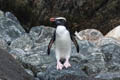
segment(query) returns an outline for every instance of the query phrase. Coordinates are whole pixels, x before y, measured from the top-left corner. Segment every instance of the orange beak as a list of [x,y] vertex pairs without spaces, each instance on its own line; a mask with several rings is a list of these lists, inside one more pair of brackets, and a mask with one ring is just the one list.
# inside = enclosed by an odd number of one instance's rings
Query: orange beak
[[53,22],[55,21],[55,18],[50,18],[50,21]]

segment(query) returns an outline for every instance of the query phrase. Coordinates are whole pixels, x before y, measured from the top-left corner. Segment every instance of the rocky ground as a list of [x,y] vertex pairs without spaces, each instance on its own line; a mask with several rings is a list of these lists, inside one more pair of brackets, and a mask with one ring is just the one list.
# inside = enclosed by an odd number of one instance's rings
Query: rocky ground
[[0,80],[34,80],[34,77],[30,76],[27,72],[26,73],[22,65],[15,60],[9,53],[1,49],[0,50]]
[[[0,48],[4,49],[6,51],[11,55],[12,55],[15,60],[21,64],[24,68],[24,70],[36,80],[119,80],[120,78],[120,42],[115,39],[111,38],[105,38],[102,34],[102,33],[97,30],[92,29],[84,31],[80,31],[79,33],[81,36],[85,32],[87,32],[87,38],[80,40],[76,38],[79,44],[80,49],[80,53],[77,53],[74,45],[72,45],[72,54],[70,59],[70,63],[73,65],[70,68],[61,70],[62,71],[56,70],[56,61],[55,57],[54,46],[52,48],[50,56],[47,55],[46,50],[47,52],[47,47],[51,37],[55,29],[50,27],[44,26],[36,26],[32,28],[31,29],[29,33],[26,33],[22,26],[21,26],[19,21],[17,19],[12,13],[8,12],[4,13],[5,12],[0,11]],[[8,72],[7,71],[4,77],[8,76],[6,75],[8,74],[12,74]],[[96,40],[90,40],[92,36]],[[0,79],[2,79],[3,78],[1,74],[0,75]],[[9,80],[16,80],[14,79],[6,79]],[[6,69],[6,66],[2,68]],[[16,76],[15,72],[13,75]],[[4,63],[0,63],[1,64],[0,66],[3,64]],[[9,66],[13,66],[12,64]],[[1,71],[1,67],[0,67],[0,71]],[[1,62],[2,57],[0,61]]]

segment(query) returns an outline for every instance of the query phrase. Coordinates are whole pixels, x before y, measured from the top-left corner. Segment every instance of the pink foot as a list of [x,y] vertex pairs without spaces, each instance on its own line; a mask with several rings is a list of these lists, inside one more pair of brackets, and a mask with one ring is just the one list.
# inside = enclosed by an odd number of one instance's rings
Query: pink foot
[[69,61],[66,61],[64,64],[65,68],[71,67],[71,63],[70,65]]
[[57,62],[57,70],[62,70],[63,66],[60,62]]

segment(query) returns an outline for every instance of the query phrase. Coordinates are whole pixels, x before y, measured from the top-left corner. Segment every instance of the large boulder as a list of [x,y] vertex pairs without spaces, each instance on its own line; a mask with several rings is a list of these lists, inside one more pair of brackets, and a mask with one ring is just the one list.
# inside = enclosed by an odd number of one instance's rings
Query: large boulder
[[25,34],[16,39],[12,41],[9,47],[10,47],[9,53],[14,56],[14,58],[21,62],[23,64],[25,68],[32,69],[32,71],[37,72],[44,69],[44,68],[46,69],[48,65],[52,62],[55,62],[55,57],[53,55],[54,53],[52,49],[54,48],[52,46],[51,53],[52,56],[48,56],[47,53],[47,47],[50,40],[53,34],[54,30],[54,28],[47,27],[43,26],[36,26],[38,27],[34,27],[31,29],[29,34]]
[[120,29],[120,25],[116,27],[108,32],[105,36],[105,37],[109,37],[114,38],[118,40],[120,40],[120,33],[119,35]]
[[8,45],[6,41],[0,37],[0,48],[7,50],[8,49]]
[[5,14],[5,18],[6,17],[14,21],[19,24],[20,24],[20,23],[15,15],[14,15],[10,12],[6,12]]
[[48,27],[42,26],[34,26],[36,27],[32,27],[29,33],[29,34],[34,41],[38,43],[42,43],[46,41],[48,41],[49,38],[51,38],[55,30],[55,28]]
[[10,44],[12,40],[13,40],[19,37],[25,33],[25,30],[23,28],[17,21],[11,19],[17,18],[13,16],[9,17],[10,15],[14,15],[12,13],[8,16],[5,16],[0,18],[0,34],[5,41],[8,41],[6,42]]
[[79,47],[80,49],[80,53],[76,53],[76,51],[75,47],[72,47],[72,52],[70,61],[71,59],[72,62],[76,62],[83,65],[83,68],[82,68],[85,73],[89,75],[97,74],[98,73],[103,70],[104,70],[105,67],[104,56],[100,49],[101,48],[99,48],[93,43],[89,41],[85,40],[80,40],[82,41],[78,40]]
[[0,18],[3,17],[4,17],[4,12],[0,10]]
[[51,54],[49,57],[47,54],[47,45],[49,44],[45,43],[43,45],[39,45],[35,47],[31,50],[28,52],[29,53],[20,58],[19,56],[19,60],[23,65],[24,67],[32,70],[35,74],[40,71],[45,71],[49,65],[54,64],[52,63],[56,63],[55,54],[53,50],[51,48]]
[[120,78],[120,72],[116,72],[118,71],[114,72],[102,72],[98,74],[95,78],[97,79],[108,80],[119,80]]
[[79,33],[75,32],[76,37],[81,40],[87,40],[95,43],[99,40],[104,37],[103,35],[99,30],[95,29],[84,29],[86,30],[81,30]]
[[114,71],[112,72],[116,71],[120,71],[120,42],[118,40],[111,38],[104,38],[98,42],[98,46],[100,47],[101,51],[104,55],[105,56],[104,59],[105,61],[105,65],[108,71]]
[[27,74],[22,66],[22,65],[17,62],[16,61],[9,53],[1,49],[0,50],[0,80],[34,80],[34,78]]
[[32,48],[34,44],[32,39],[31,38],[28,34],[24,34],[22,35],[18,38],[12,41],[10,47],[12,49],[19,48],[25,50],[23,51],[28,51]]

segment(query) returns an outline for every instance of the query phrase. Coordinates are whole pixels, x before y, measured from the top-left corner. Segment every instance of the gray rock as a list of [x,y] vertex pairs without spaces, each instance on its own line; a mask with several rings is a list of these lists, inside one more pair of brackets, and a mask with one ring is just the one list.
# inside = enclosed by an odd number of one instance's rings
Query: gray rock
[[80,53],[76,53],[75,51],[76,51],[75,47],[72,48],[72,55],[70,60],[72,61],[83,65],[83,70],[89,75],[96,74],[105,69],[104,55],[103,55],[101,51],[98,47],[97,48],[95,44],[86,40],[80,40],[82,41],[78,41],[80,49]]
[[104,55],[105,64],[107,69],[109,70],[107,71],[120,71],[120,42],[114,39],[110,38],[105,38],[103,39],[99,42],[98,43],[99,45],[97,46],[99,46],[101,50]]
[[22,65],[17,62],[16,61],[9,53],[1,49],[0,50],[0,79],[3,80],[34,80],[34,78],[28,74],[27,75],[27,71],[26,73],[23,67],[22,66]]
[[[53,46],[51,50],[51,54],[49,57],[47,54],[47,47],[50,40],[50,38],[53,34],[54,28],[47,27],[41,26],[36,27],[32,28],[30,32],[30,37],[29,34],[25,34],[18,38],[12,41],[11,45],[10,46],[11,50],[10,53],[14,55],[16,58],[17,59],[22,63],[24,67],[30,69],[35,72],[35,73],[39,71],[43,71],[47,68],[49,64],[56,62],[54,55]],[[39,33],[40,30],[40,35]],[[39,34],[39,39],[38,37]]]
[[10,47],[11,49],[18,48],[25,50],[23,51],[28,51],[32,49],[30,48],[32,48],[34,43],[33,42],[28,34],[25,34],[20,37],[12,41]]
[[34,77],[34,73],[30,70],[29,69],[25,69],[26,72],[30,75]]
[[78,64],[76,64],[72,63],[72,67],[67,69],[64,68],[63,70],[57,70],[55,64],[49,66],[47,70],[46,71],[45,76],[43,80],[81,80],[79,79],[83,77],[87,77],[87,75],[79,68],[82,67]]
[[6,17],[14,21],[18,24],[20,24],[20,23],[16,17],[10,12],[6,12],[5,14],[5,18]]
[[17,60],[18,60],[22,58],[26,55],[29,54],[23,50],[19,48],[14,48],[16,49],[12,49],[8,52]]
[[[22,58],[21,58],[21,61],[25,68],[31,69],[32,71],[34,71],[34,73],[40,72],[39,71],[45,71],[48,66],[47,66],[56,62],[55,57],[54,56],[51,56],[52,55],[48,56],[48,55],[44,55],[44,54],[40,53],[39,54],[35,52],[33,52],[31,55],[27,55]],[[41,55],[42,54],[42,55]]]
[[78,34],[79,38],[80,36],[82,40],[88,40],[92,42],[95,42],[96,44],[96,40],[97,41],[102,38],[103,38],[103,34],[99,31],[95,29],[87,29],[80,31]]
[[40,79],[36,77],[35,80],[40,80]]
[[0,18],[3,17],[4,17],[4,12],[0,10]]
[[41,26],[38,26],[31,28],[30,33],[29,33],[33,40],[39,42],[37,43],[41,43],[45,41],[49,38],[51,38],[51,36],[52,36],[55,29],[50,27]]
[[38,71],[37,76],[40,80],[44,80],[45,78],[46,73],[45,75],[46,72],[39,72]]
[[104,73],[106,72],[102,72],[95,77],[95,78],[105,80],[120,80],[120,72],[108,72]]
[[7,50],[8,46],[7,42],[5,40],[1,38],[0,39],[0,48]]
[[1,18],[0,19],[0,36],[1,34],[3,39],[4,39],[9,43],[11,43],[11,41],[19,37],[23,34],[25,33],[25,31],[22,27],[21,25],[10,19],[5,17]]

